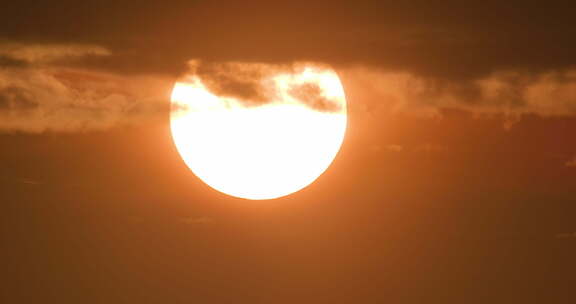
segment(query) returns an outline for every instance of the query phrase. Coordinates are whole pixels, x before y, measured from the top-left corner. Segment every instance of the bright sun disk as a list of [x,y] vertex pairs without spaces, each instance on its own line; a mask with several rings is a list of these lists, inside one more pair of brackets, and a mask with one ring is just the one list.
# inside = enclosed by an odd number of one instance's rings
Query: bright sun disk
[[[289,72],[279,72],[260,80],[260,84],[273,87],[275,94],[269,101],[258,105],[247,105],[245,101],[230,96],[217,96],[208,89],[199,76],[190,75],[175,84],[171,97],[173,108],[171,119],[172,136],[181,157],[194,174],[214,189],[233,196],[249,199],[270,199],[288,195],[309,185],[326,170],[335,157],[342,143],[346,127],[346,103],[343,88],[337,75],[333,70],[309,65],[301,65],[299,69]],[[307,97],[326,99],[337,105],[332,109],[326,110],[313,107],[293,92],[302,85],[313,85],[319,88],[317,95]]]

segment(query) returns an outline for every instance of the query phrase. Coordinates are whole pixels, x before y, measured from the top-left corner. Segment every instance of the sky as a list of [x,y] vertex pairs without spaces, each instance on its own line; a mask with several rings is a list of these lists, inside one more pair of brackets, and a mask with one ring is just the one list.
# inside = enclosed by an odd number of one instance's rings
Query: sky
[[[2,269],[0,296],[1,303],[541,303],[570,303],[576,300],[571,285],[576,268],[576,59],[576,25],[569,2],[486,1],[464,3],[460,1],[262,1],[64,1],[20,1],[4,4],[0,14],[0,258]],[[224,66],[229,76],[236,72],[234,62],[264,63],[282,67],[303,60],[330,65],[339,73],[348,99],[349,125],[342,148],[330,168],[307,189],[273,201],[254,202],[230,197],[212,190],[190,172],[177,153],[169,131],[169,95],[174,82],[191,70],[191,59],[206,63],[204,73],[217,82]],[[221,90],[248,98],[259,88],[238,91],[234,78]]]

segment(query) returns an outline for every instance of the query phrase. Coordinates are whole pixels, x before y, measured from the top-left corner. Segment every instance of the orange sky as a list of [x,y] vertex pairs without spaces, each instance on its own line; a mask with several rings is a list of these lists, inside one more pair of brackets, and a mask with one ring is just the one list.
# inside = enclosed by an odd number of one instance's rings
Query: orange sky
[[[576,271],[576,195],[576,94],[574,24],[573,12],[565,3],[534,4],[516,1],[455,2],[339,1],[265,3],[253,1],[141,1],[63,1],[19,1],[4,5],[0,14],[0,237],[0,303],[538,303],[574,303],[572,276]],[[313,185],[292,195],[273,201],[253,202],[226,196],[213,190],[197,179],[180,159],[169,133],[169,95],[173,82],[186,71],[191,58],[210,64],[233,61],[284,64],[300,59],[333,65],[342,79],[349,106],[349,126],[343,146],[333,164]]]

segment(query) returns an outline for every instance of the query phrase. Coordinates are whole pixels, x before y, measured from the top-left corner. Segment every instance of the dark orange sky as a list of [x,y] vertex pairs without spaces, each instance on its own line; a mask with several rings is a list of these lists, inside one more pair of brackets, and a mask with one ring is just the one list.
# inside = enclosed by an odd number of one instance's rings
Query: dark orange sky
[[[19,1],[4,5],[0,14],[0,202],[0,303],[489,303],[571,303],[576,301],[572,288],[576,269],[576,93],[574,23],[568,4],[548,2],[544,5],[515,1],[501,2],[354,1],[261,3],[224,1],[144,1],[136,5],[130,1]],[[304,59],[334,65],[342,78],[349,104],[349,126],[344,144],[332,166],[311,187],[279,200],[253,202],[229,197],[212,190],[193,175],[179,157],[169,134],[168,90],[192,58],[215,62],[232,60],[283,63]]]

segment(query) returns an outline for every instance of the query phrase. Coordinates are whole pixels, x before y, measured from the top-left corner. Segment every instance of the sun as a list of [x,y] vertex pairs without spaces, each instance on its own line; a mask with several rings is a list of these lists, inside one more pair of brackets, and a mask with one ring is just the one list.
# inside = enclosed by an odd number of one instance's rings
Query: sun
[[[229,81],[220,86],[213,79],[227,79],[221,74],[212,78],[194,71],[175,84],[172,93],[171,131],[174,142],[183,160],[193,173],[212,188],[229,195],[241,198],[257,200],[278,198],[298,191],[312,183],[327,169],[340,149],[345,133],[347,121],[346,101],[343,87],[335,71],[327,67],[304,63],[285,68],[263,64],[236,64],[224,70],[242,76],[238,83],[248,85],[249,91],[260,92],[257,101],[245,96],[226,91],[226,86],[235,87]],[[257,73],[246,73],[246,71],[260,71]]]

